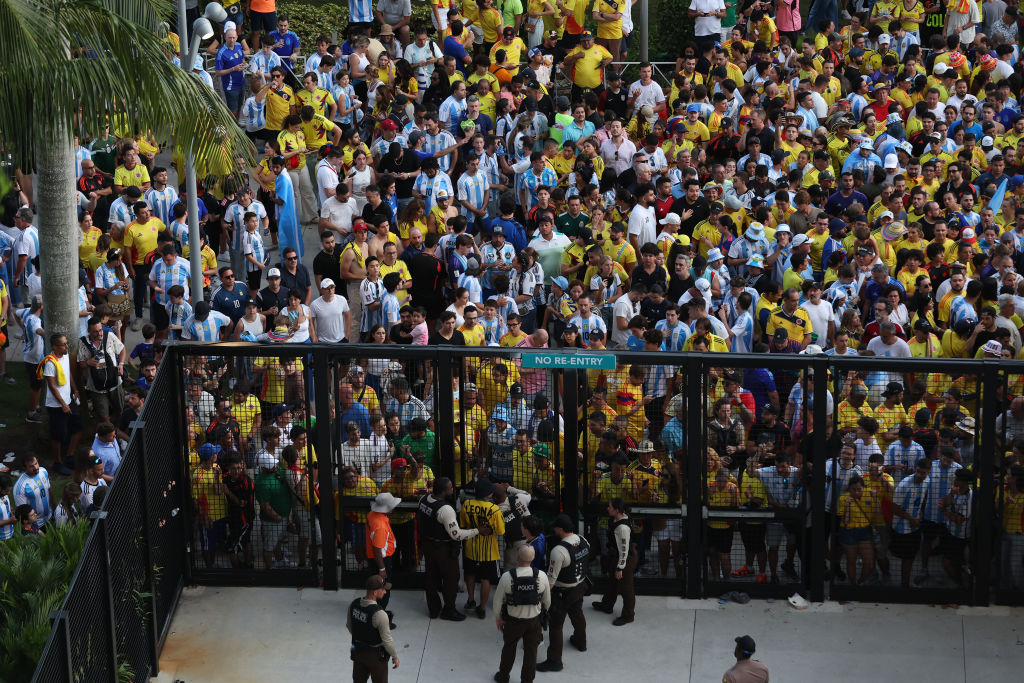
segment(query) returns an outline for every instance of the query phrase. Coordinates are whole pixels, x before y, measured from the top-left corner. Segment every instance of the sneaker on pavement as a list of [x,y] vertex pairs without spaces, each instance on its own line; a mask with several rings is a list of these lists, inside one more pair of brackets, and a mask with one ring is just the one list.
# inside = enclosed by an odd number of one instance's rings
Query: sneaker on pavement
[[546,660],[536,665],[536,670],[542,672],[558,672],[563,670],[563,663],[559,661]]
[[31,423],[39,424],[43,422],[42,415],[37,411],[33,413],[28,413],[25,418],[26,422]]
[[738,569],[732,572],[732,576],[736,577],[747,576],[752,574],[751,570],[747,566],[743,566]]
[[16,383],[15,378],[8,374],[0,375],[0,380],[9,385],[12,385]]
[[140,319],[136,318],[131,321],[130,328],[133,331],[140,331],[141,327]]

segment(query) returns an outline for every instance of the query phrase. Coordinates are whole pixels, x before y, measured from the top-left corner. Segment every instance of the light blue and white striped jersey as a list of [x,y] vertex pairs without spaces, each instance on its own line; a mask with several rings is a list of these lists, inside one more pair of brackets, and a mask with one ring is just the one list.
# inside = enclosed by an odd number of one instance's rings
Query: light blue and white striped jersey
[[[128,275],[122,264],[120,274],[110,267],[109,263],[104,263],[95,271],[95,285],[104,289],[111,289],[116,283],[126,278],[122,276]],[[126,294],[128,287],[119,287],[107,293],[119,295]]]
[[119,197],[110,204],[108,220],[111,222],[116,221],[120,222],[125,227],[135,219],[134,209],[125,201],[124,197]]
[[317,85],[325,91],[330,92],[335,81],[334,70],[333,67],[331,71],[327,71],[315,70],[314,72],[317,78]]
[[231,329],[232,321],[228,316],[216,311],[211,311],[208,318],[204,321],[197,321],[193,316],[184,322],[181,338],[185,340],[191,340],[201,342],[214,342],[219,341],[219,334],[221,329]]
[[[436,136],[425,132],[423,151],[432,154],[456,145],[456,139],[447,130],[441,129]],[[442,171],[447,174],[451,168],[452,158],[451,153],[438,159],[439,164]]]
[[734,335],[732,338],[732,352],[737,353],[751,353],[754,343],[755,331],[754,319],[749,309],[738,316],[730,331]]
[[535,174],[532,167],[517,176],[521,187],[524,187],[527,191],[527,205],[523,207],[524,214],[528,214],[529,212],[538,202],[537,192],[539,187],[544,186],[551,188],[557,187],[557,177],[555,173],[552,169],[545,167],[539,176]]
[[[826,511],[831,512],[833,507],[833,500],[838,501],[839,496],[845,493],[849,481],[854,475],[863,476],[864,472],[855,465],[849,469],[843,469],[839,463],[838,459],[829,459],[826,463],[826,502],[825,500]],[[838,489],[834,492],[834,486]],[[838,475],[833,473],[838,471]]]
[[[247,230],[242,233],[242,251],[243,255],[252,255],[260,264],[266,264],[267,252],[261,235],[258,230],[250,233]],[[258,265],[254,264],[246,258],[245,263],[247,273],[255,272],[261,270]]]
[[[167,312],[170,325],[180,325],[184,327],[185,323],[193,316],[193,310],[191,306],[188,302],[183,300],[181,304],[174,304],[170,302],[164,305]],[[171,330],[171,339],[180,339],[180,332],[177,330]]]
[[394,412],[399,416],[401,424],[407,427],[411,421],[416,418],[420,418],[426,421],[430,421],[431,417],[422,401],[414,396],[409,396],[408,400],[402,404],[397,398],[392,398],[387,401],[386,413]]
[[[355,97],[354,87],[351,83],[343,88],[338,84],[334,84],[329,90],[337,103],[339,112],[343,109],[347,109],[352,106],[352,102]],[[354,112],[349,112],[345,114],[336,116],[336,122],[343,124],[351,124],[353,120]]]
[[961,539],[966,539],[970,537],[972,525],[973,492],[969,487],[967,492],[963,495],[954,492],[951,497],[951,504],[949,507],[949,512],[959,515],[964,519],[959,523],[946,516],[946,525],[950,533],[954,538]]
[[502,336],[508,332],[508,328],[497,314],[493,320],[489,320],[481,314],[477,321],[482,325],[484,332],[484,345],[487,346],[499,343]]
[[238,202],[234,202],[227,207],[224,217],[224,222],[233,228],[231,236],[231,249],[237,250],[242,248],[245,231],[244,215],[248,212],[256,213],[259,221],[257,231],[260,232],[260,226],[267,217],[267,213],[265,208],[261,202],[254,200],[247,206],[243,206]]
[[364,278],[360,284],[360,298],[362,306],[360,321],[360,333],[366,333],[376,325],[384,323],[382,306],[374,310],[369,310],[368,305],[383,301],[386,291],[380,279],[374,281]]
[[14,485],[12,493],[16,507],[25,504],[31,505],[38,518],[33,526],[37,529],[41,528],[49,519],[51,515],[51,503],[49,499],[51,485],[47,470],[41,466],[34,478],[23,472]]
[[953,299],[950,307],[949,320],[950,327],[952,327],[961,320],[972,319],[978,321],[978,316],[973,306],[962,296],[958,296]]
[[578,314],[570,319],[569,324],[573,324],[577,326],[581,340],[585,346],[589,347],[589,335],[591,331],[599,330],[605,334],[605,339],[608,340],[608,331],[607,326],[602,316],[592,313],[586,319]]
[[780,246],[777,241],[772,243],[769,254],[778,249],[779,255],[773,266],[771,273],[772,279],[780,284],[784,281],[784,271],[789,268],[793,248],[791,242],[785,246]]
[[43,359],[45,348],[45,339],[36,332],[43,329],[42,321],[39,315],[30,313],[30,308],[26,307],[16,312],[20,319],[24,328],[23,351],[23,362],[38,364]]
[[824,292],[824,298],[833,304],[837,319],[846,310],[854,307],[852,303],[857,294],[858,289],[856,280],[848,284],[844,284],[837,280]]
[[[896,485],[893,498],[893,504],[899,506],[903,511],[916,518],[921,519],[922,511],[930,485],[929,477],[927,477],[919,484],[915,481],[913,476],[907,476]],[[915,529],[909,521],[897,515],[893,515],[892,527],[897,533],[906,534],[912,533]]]
[[440,105],[438,111],[438,121],[454,135],[457,134],[459,125],[468,108],[468,103],[465,97],[460,100],[450,95]]
[[400,318],[399,313],[401,306],[397,298],[394,294],[388,293],[384,295],[381,308],[383,321],[382,324],[389,329],[393,325],[399,322]]
[[305,61],[303,69],[303,73],[316,72],[322,60],[322,56],[317,52],[309,56]]
[[[515,255],[515,250],[513,246],[507,242],[502,245],[500,249],[495,247],[492,242],[487,242],[480,247],[482,260],[481,265],[484,269],[482,279],[483,285],[490,289],[493,289],[493,282],[496,271],[487,269],[488,266],[495,264],[511,265]],[[460,186],[463,180],[460,178]]]
[[[486,174],[478,170],[476,174],[472,175],[464,173],[458,178],[458,185],[457,200],[468,202],[473,208],[486,210],[489,197],[489,184]],[[472,224],[476,217],[468,208],[460,204],[459,209],[461,214]]]
[[[80,314],[87,311],[89,306],[89,295],[84,285],[82,285],[77,289],[78,311]],[[79,337],[85,337],[88,333],[88,324],[89,316],[78,315],[78,327]]]
[[162,192],[151,188],[146,191],[144,196],[146,203],[152,211],[153,215],[160,219],[165,225],[169,225],[173,218],[171,211],[172,207],[178,202],[179,197],[177,192],[172,186],[168,185]]
[[443,189],[448,193],[449,197],[454,196],[454,190],[451,179],[445,172],[440,171],[432,179],[425,173],[421,173],[417,176],[413,189],[424,195],[425,207],[428,214],[436,203],[436,196],[437,192]]
[[667,380],[673,374],[675,370],[672,366],[658,365],[653,365],[648,367],[647,373],[643,385],[644,396],[659,397],[664,397],[667,392]]
[[243,126],[244,130],[251,133],[259,131],[266,127],[266,112],[265,101],[257,101],[254,96],[250,96],[243,103],[240,113],[240,119],[239,123]]
[[945,524],[946,519],[939,508],[939,502],[951,491],[955,477],[955,472],[963,466],[953,461],[948,469],[942,469],[940,460],[935,460],[932,464],[931,472],[928,478],[928,485],[924,511],[924,519],[941,524]]
[[91,159],[92,154],[88,149],[80,145],[75,151],[75,167],[76,179],[80,178],[83,174],[82,165],[83,161],[87,159]]
[[482,288],[481,283],[478,277],[463,272],[458,275],[456,286],[466,288],[470,296],[470,302],[478,307],[482,304]]
[[177,243],[179,253],[182,253],[184,249],[189,243],[190,235],[188,222],[173,221],[167,224],[171,234]]
[[185,290],[185,298],[189,298],[189,288],[190,266],[189,261],[181,256],[177,256],[175,261],[171,266],[167,266],[162,258],[155,261],[150,274],[150,280],[156,282],[157,286],[165,291],[155,293],[156,302],[160,305],[164,305],[169,302],[168,289],[175,285],[182,285]]
[[[734,324],[739,314],[737,303],[737,298],[732,295],[731,287],[724,293],[722,305],[726,309],[728,323],[730,326]],[[756,311],[760,296],[756,289],[748,286],[743,290],[751,295],[752,301],[749,311]]]
[[684,323],[678,320],[675,326],[669,327],[667,320],[663,319],[656,323],[655,328],[663,333],[664,340],[663,343],[667,351],[677,352],[681,351],[686,339],[691,335],[691,329]]
[[[0,521],[5,521],[13,518],[12,509],[8,496],[2,496],[0,499]],[[0,527],[0,541],[8,540],[14,536],[14,532],[15,524],[8,524]]]
[[[739,237],[733,240],[728,251],[728,257],[732,259],[741,258],[745,261],[755,254],[759,254],[766,257],[769,253],[769,245],[767,239],[762,236],[756,240],[752,241],[744,237]],[[746,265],[744,263],[737,266],[732,266],[732,270],[737,274],[742,275],[746,275]]]
[[374,21],[373,8],[372,0],[348,0],[349,14],[349,23],[370,23]]
[[500,172],[497,155],[490,155],[485,153],[480,157],[479,162],[480,172],[484,174],[487,178],[490,189],[490,201],[498,201],[501,192],[494,186],[502,184],[503,179]]
[[926,456],[924,448],[913,440],[909,446],[905,446],[897,439],[886,450],[884,463],[886,467],[898,467],[903,469],[890,472],[895,482],[899,483],[906,477],[911,476],[918,460]]
[[256,74],[263,73],[269,76],[270,72],[273,68],[282,64],[281,57],[276,53],[271,51],[268,56],[265,51],[261,50],[250,59],[250,72]]
[[389,150],[391,145],[397,142],[404,148],[408,148],[408,143],[405,135],[397,134],[394,140],[389,141],[382,137],[375,139],[370,147],[371,155],[377,158],[384,156]]

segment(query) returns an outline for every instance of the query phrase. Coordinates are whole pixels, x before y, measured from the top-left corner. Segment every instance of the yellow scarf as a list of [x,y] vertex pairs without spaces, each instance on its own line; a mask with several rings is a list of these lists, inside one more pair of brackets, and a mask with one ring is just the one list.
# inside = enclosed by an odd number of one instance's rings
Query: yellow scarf
[[67,381],[60,359],[54,354],[49,354],[42,361],[37,368],[37,380],[44,380],[44,370],[47,363],[52,361],[55,368],[55,373],[56,385],[61,386],[65,385]]

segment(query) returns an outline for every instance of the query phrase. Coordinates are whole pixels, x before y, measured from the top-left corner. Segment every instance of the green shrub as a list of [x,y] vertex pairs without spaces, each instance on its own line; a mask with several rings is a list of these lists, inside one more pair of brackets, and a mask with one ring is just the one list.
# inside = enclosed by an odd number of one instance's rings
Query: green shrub
[[87,523],[59,527],[49,526],[45,535],[38,537],[23,537],[18,533],[11,539],[0,543],[0,681],[26,681],[30,679],[51,630],[49,618],[52,611],[58,609],[64,601],[71,579],[91,528]]

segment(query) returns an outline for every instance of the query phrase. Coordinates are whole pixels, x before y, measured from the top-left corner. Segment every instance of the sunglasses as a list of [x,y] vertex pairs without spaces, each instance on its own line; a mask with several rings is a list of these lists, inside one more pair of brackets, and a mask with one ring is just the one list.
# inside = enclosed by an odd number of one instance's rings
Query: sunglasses
[[297,261],[297,257],[293,257],[285,257],[284,261]]

